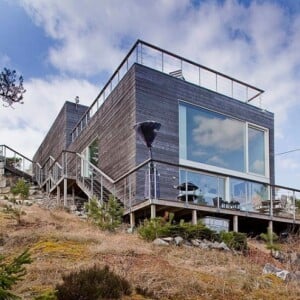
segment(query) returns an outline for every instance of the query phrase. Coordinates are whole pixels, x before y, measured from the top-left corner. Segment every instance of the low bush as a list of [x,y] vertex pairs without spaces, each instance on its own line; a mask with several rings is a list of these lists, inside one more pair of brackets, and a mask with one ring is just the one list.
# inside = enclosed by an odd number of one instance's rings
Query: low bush
[[29,184],[23,179],[19,179],[16,183],[11,189],[11,193],[16,196],[19,195],[22,200],[28,198],[29,194]]
[[124,210],[119,201],[110,195],[107,203],[100,204],[97,198],[93,198],[85,205],[85,209],[87,213],[88,218],[95,224],[102,229],[106,230],[113,231],[122,224],[123,212]]
[[131,287],[128,281],[110,271],[108,266],[101,268],[95,266],[88,269],[77,272],[70,273],[69,275],[63,277],[63,283],[56,286],[57,294],[57,300],[86,300],[113,299],[118,299],[125,295],[131,295]]
[[273,232],[272,232],[270,228],[268,228],[267,233],[262,233],[260,234],[260,238],[266,242],[266,245],[267,249],[274,250],[279,250],[280,248],[280,247],[277,243],[277,242],[279,238],[277,234]]
[[139,235],[144,239],[148,241],[152,241],[156,238],[181,236],[185,239],[196,239],[219,240],[219,237],[217,233],[211,230],[204,225],[200,223],[196,225],[192,225],[188,223],[182,221],[178,224],[172,224],[168,221],[167,224],[163,218],[154,218],[149,220],[146,220],[139,226],[138,231]]
[[246,234],[238,232],[227,232],[223,231],[220,233],[220,237],[223,242],[230,248],[239,251],[246,251],[248,247],[247,244],[247,238]]

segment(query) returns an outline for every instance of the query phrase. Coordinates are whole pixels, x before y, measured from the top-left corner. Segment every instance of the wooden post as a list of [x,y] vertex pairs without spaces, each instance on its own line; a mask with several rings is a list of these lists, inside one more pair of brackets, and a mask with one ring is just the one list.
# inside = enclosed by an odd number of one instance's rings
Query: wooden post
[[197,225],[197,210],[193,209],[195,210],[192,210],[192,225]]
[[67,207],[67,178],[64,178],[63,182],[64,180],[64,199],[63,197],[64,202],[64,206]]
[[151,204],[151,218],[156,218],[156,205],[155,204]]
[[268,228],[267,233],[269,236],[270,240],[270,244],[273,245],[273,221],[271,220],[269,220]]
[[135,216],[134,212],[130,212],[130,226],[132,230],[135,226]]
[[57,205],[60,206],[61,205],[61,201],[60,203],[61,200],[60,195],[60,187],[61,186],[57,185]]
[[234,232],[238,232],[238,217],[239,216],[235,215],[233,217],[233,230]]

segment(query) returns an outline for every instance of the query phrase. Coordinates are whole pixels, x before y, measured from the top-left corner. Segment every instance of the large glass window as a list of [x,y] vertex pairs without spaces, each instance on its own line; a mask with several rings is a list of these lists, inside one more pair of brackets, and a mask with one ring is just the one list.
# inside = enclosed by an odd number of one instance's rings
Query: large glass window
[[265,175],[265,150],[264,131],[249,126],[248,131],[248,145],[249,167],[249,172],[256,173],[256,174]]
[[180,103],[179,108],[179,143],[180,159],[191,161],[244,173],[252,173],[262,175],[266,175],[265,138],[266,131],[255,127],[245,122],[196,106],[184,103]]
[[[185,187],[185,183],[187,183],[186,190],[179,191],[179,196],[183,195],[182,200],[185,200],[185,196],[186,194],[190,196],[189,199],[192,199],[194,203],[205,205],[216,206],[217,197],[221,199],[225,199],[225,179],[222,177],[184,170],[180,170],[180,186]],[[189,186],[194,187],[189,190]]]
[[248,211],[258,211],[261,205],[261,202],[268,199],[268,189],[266,185],[259,183],[252,182],[234,178],[230,178],[230,189],[231,201],[239,202],[241,210]]

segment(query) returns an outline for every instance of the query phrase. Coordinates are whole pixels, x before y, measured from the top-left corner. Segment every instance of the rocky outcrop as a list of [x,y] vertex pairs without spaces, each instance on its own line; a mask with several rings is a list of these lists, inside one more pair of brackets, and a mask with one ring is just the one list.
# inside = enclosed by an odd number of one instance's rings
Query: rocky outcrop
[[174,245],[178,246],[195,247],[203,249],[214,249],[224,251],[231,251],[229,247],[223,242],[219,242],[215,241],[213,242],[205,240],[198,239],[184,240],[182,237],[178,236],[174,238],[172,237],[158,238],[153,241],[153,244],[159,246],[165,246]]

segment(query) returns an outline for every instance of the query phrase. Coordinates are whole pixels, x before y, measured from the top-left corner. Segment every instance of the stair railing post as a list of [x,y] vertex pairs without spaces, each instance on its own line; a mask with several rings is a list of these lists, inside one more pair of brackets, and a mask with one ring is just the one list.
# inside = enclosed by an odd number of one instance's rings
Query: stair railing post
[[100,186],[101,184],[100,191],[100,202],[102,206],[103,202],[103,177],[101,174],[100,181]]
[[68,174],[68,163],[67,158],[68,160],[68,155],[67,154],[69,153],[65,152],[65,156],[66,166],[66,174],[65,174],[67,178]]
[[92,169],[89,165],[89,168],[91,168],[91,192],[93,196],[94,194],[94,176],[93,167]]
[[157,199],[157,179],[156,177],[157,173],[156,164],[154,164],[154,173],[153,171],[154,181],[153,179],[154,183],[154,199]]
[[151,167],[152,161],[151,161],[148,166],[148,187],[149,195],[148,193],[149,198],[150,202],[152,198],[151,195]]

